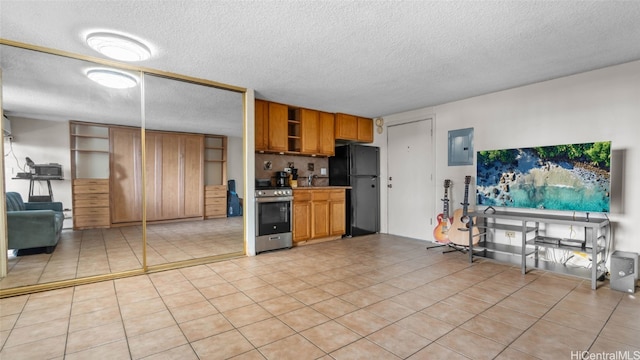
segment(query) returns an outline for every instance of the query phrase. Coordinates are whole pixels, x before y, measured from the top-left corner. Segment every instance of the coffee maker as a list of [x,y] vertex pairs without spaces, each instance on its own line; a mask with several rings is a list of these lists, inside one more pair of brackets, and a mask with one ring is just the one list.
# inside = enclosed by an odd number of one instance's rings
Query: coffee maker
[[275,173],[275,186],[278,187],[288,187],[289,185],[289,175],[287,172],[283,171],[279,171]]

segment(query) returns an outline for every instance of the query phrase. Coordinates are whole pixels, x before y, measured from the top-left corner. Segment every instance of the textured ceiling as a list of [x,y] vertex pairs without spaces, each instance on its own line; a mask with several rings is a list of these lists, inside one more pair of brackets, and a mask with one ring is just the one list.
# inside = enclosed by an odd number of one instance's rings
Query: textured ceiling
[[152,45],[153,58],[139,65],[254,89],[258,98],[333,112],[343,112],[373,117],[434,105],[640,59],[640,1],[497,1],[493,2],[429,1],[65,1],[0,1],[0,37],[92,56],[97,55],[83,43],[86,33],[97,30],[113,30],[133,35]]

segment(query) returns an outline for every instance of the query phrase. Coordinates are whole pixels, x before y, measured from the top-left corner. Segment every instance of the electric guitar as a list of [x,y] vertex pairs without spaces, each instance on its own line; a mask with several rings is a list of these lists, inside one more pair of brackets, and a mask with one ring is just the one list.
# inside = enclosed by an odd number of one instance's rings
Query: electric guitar
[[[465,176],[465,185],[464,202],[460,204],[463,205],[463,209],[458,209],[454,212],[452,225],[448,235],[451,242],[457,245],[464,246],[469,246],[469,231],[471,219],[468,215],[468,207],[469,187],[471,176]],[[479,230],[476,226],[471,229],[473,235],[472,240],[473,245],[477,244],[479,240],[479,235],[478,237]]]
[[446,244],[450,242],[448,235],[451,225],[451,219],[449,216],[449,207],[448,190],[450,186],[450,180],[446,179],[444,182],[444,196],[442,200],[443,202],[443,212],[437,215],[437,219],[438,223],[433,232],[434,237],[437,242]]

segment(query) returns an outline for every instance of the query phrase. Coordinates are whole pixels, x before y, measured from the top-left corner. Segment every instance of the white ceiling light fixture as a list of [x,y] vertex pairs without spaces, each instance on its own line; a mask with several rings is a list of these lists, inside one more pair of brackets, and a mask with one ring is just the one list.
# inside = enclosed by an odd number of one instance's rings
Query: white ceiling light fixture
[[132,75],[126,72],[105,68],[95,68],[87,70],[86,74],[88,78],[103,86],[118,89],[122,89],[131,88],[137,86],[138,80]]
[[123,35],[106,32],[95,32],[87,35],[86,41],[89,46],[100,53],[110,58],[122,61],[134,62],[148,60],[151,56],[151,52],[148,46],[139,41]]

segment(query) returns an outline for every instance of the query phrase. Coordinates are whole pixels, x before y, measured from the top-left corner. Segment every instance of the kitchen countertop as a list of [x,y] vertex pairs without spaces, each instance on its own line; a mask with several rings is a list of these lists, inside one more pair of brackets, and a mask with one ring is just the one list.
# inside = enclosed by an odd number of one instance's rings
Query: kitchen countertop
[[292,188],[294,191],[299,190],[324,190],[343,189],[352,189],[352,187],[350,186],[309,186],[300,186]]

